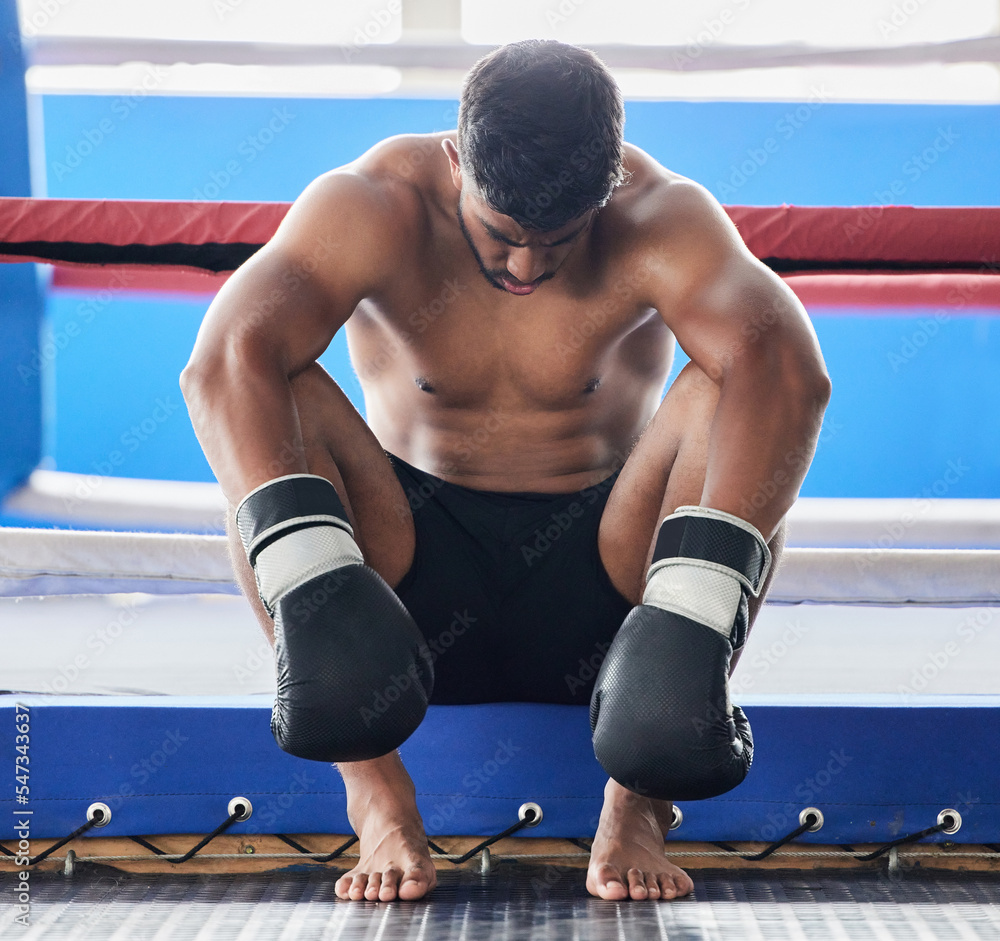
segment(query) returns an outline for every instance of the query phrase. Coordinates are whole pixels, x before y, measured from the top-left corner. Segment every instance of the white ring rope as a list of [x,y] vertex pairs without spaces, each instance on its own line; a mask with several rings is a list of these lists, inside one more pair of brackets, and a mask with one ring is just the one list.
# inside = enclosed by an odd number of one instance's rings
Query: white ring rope
[[[0,596],[30,596],[64,594],[104,594],[118,592],[146,592],[158,594],[237,593],[224,535],[94,532],[9,528],[0,530]],[[767,599],[772,602],[836,604],[1000,606],[1000,550],[792,548],[786,549]]]
[[[1000,548],[1000,499],[878,498],[805,498],[800,498],[788,514],[789,545],[816,547],[936,548]],[[222,531],[227,504],[218,484],[106,477],[36,469],[25,484],[4,499],[5,512],[83,528],[122,527],[200,532]]]

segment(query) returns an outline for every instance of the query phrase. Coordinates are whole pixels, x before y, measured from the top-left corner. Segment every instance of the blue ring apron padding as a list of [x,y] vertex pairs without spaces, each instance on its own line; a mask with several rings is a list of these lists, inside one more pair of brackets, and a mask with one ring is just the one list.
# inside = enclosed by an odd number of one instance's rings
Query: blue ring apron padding
[[[89,803],[100,800],[112,807],[113,819],[97,836],[207,833],[227,818],[227,802],[234,796],[250,797],[255,811],[250,821],[232,826],[230,833],[350,833],[339,774],[327,764],[298,759],[281,752],[270,737],[270,697],[130,697],[7,695],[0,697],[1,757],[6,767],[14,769],[14,702],[30,706],[30,802],[25,809],[13,802],[13,785],[0,796],[0,839],[13,839],[17,810],[32,809],[31,838],[60,838],[83,824]],[[933,825],[940,809],[957,808],[964,821],[956,835],[933,837],[967,843],[1000,842],[1000,797],[996,785],[997,756],[1000,752],[1000,696],[909,697],[903,704],[898,696],[782,697],[743,697],[756,734],[755,760],[745,783],[717,799],[683,803],[684,821],[675,838],[699,841],[775,840],[797,826],[800,809],[819,806],[827,820],[822,830],[799,839],[815,843],[883,842]],[[400,751],[417,787],[418,803],[428,834],[491,835],[511,825],[522,802],[532,800],[543,806],[544,820],[531,837],[587,837],[595,831],[606,779],[591,752],[587,707],[517,703],[430,707],[425,722]]]

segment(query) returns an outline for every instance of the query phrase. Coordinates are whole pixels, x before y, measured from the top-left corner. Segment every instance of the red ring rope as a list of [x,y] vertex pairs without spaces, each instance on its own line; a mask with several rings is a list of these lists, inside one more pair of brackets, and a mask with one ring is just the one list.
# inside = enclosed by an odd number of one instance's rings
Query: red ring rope
[[[762,207],[728,206],[727,210],[753,254],[778,271],[807,303],[831,304],[924,305],[947,303],[951,308],[1000,306],[1000,207]],[[119,288],[214,291],[225,277],[206,277],[206,272],[230,272],[271,237],[291,204],[279,203],[0,198],[0,262],[57,262],[61,268],[55,286],[92,288],[104,285],[117,273]]]

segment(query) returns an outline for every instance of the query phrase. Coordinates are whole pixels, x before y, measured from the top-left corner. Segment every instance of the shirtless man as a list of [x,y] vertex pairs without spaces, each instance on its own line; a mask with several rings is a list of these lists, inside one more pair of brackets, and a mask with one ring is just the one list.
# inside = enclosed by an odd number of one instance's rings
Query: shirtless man
[[[433,888],[436,878],[410,780],[394,748],[419,722],[427,703],[518,700],[587,704],[594,688],[578,666],[609,650],[594,696],[595,751],[610,775],[586,881],[589,892],[604,899],[669,899],[690,893],[692,880],[663,855],[673,799],[713,795],[740,783],[753,751],[745,716],[728,702],[728,675],[765,591],[781,544],[783,525],[812,457],[831,386],[809,320],[791,291],[749,253],[725,213],[706,191],[624,142],[621,92],[596,56],[570,45],[533,41],[502,47],[474,66],[463,88],[458,132],[394,137],[310,184],[272,239],[227,282],[206,317],[181,383],[196,432],[236,517],[229,531],[236,575],[277,653],[279,694],[271,726],[281,747],[303,757],[336,761],[346,785],[349,817],[360,839],[360,864],[336,883],[341,899],[417,899]],[[316,360],[343,326],[364,394],[368,424]],[[662,398],[675,338],[691,359]],[[705,744],[691,733],[715,735],[715,765],[695,768]],[[400,702],[379,707],[379,682]]]

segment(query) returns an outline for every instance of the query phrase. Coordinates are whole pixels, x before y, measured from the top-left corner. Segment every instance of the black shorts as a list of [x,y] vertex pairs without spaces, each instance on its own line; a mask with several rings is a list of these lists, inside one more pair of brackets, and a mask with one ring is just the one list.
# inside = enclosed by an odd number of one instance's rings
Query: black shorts
[[599,666],[615,634],[633,605],[614,588],[599,556],[597,538],[600,519],[618,472],[591,487],[565,494],[512,493],[477,490],[453,484],[421,471],[392,454],[388,455],[409,502],[415,524],[416,544],[413,564],[395,590],[424,634],[434,659],[435,681],[432,703],[447,704],[510,701],[587,704]]

